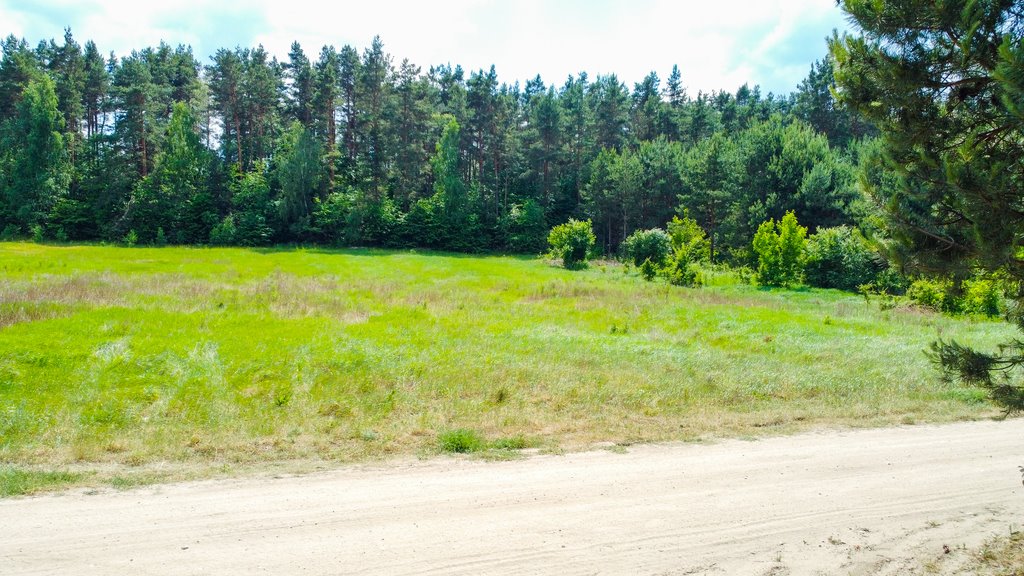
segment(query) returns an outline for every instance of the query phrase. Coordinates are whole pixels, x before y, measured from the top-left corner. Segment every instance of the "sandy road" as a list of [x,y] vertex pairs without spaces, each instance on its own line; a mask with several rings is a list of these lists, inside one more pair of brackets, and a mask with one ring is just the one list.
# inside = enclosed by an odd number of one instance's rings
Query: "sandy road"
[[0,501],[0,574],[825,574],[907,574],[930,562],[932,568],[949,574],[970,559],[963,549],[1013,528],[1024,529],[1024,489],[1017,466],[1024,464],[1024,420],[808,434],[749,442],[729,441],[707,445],[636,446],[624,454],[602,451],[501,462],[448,459],[351,468],[308,476],[186,483],[121,492],[58,495]]

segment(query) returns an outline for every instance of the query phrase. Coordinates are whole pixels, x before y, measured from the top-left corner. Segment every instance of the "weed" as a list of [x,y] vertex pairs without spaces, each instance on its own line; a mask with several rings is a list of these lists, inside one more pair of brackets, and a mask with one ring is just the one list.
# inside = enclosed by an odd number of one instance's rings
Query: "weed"
[[460,428],[446,431],[439,434],[438,439],[440,450],[447,453],[471,453],[481,451],[485,446],[485,442],[478,432],[471,429]]
[[532,447],[536,443],[531,442],[522,436],[512,436],[510,437],[500,438],[491,442],[490,447],[494,449],[503,450],[521,450]]
[[4,497],[30,494],[38,491],[63,487],[77,482],[82,479],[83,474],[63,471],[37,471],[8,466],[0,466],[0,497]]

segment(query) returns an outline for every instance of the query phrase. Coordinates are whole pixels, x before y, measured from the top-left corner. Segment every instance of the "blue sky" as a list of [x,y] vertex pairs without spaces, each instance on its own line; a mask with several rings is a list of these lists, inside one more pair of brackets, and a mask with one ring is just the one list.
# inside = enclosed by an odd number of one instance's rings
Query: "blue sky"
[[246,1],[148,0],[0,0],[0,34],[23,37],[33,44],[42,39],[60,38],[68,25],[80,43],[92,38],[103,52],[122,54],[161,42],[190,45],[203,63],[216,48],[261,45],[280,58],[285,58],[292,40],[298,40],[313,60],[323,45],[366,47],[378,33],[397,64],[405,57],[424,68],[441,63],[460,64],[469,71],[495,65],[501,81],[512,83],[540,74],[547,84],[561,85],[567,76],[584,70],[591,75],[614,73],[631,86],[653,69],[663,81],[677,63],[689,92],[736,88],[743,83],[760,84],[763,92],[789,93],[807,73],[812,62],[825,57],[825,37],[847,25],[834,0],[722,0],[696,2],[688,0],[470,0],[426,1],[372,0],[365,1],[255,0]]

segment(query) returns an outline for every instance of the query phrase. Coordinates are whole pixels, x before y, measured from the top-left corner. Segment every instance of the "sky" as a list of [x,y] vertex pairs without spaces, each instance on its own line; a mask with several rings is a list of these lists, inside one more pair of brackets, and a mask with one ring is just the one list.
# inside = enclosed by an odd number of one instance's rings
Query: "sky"
[[743,84],[760,85],[763,93],[789,94],[808,73],[811,63],[826,57],[826,37],[849,28],[834,0],[457,0],[335,0],[223,0],[216,2],[199,0],[0,0],[0,35],[26,38],[32,46],[43,39],[62,39],[64,27],[70,27],[79,44],[92,39],[103,53],[123,54],[160,43],[191,45],[199,61],[209,64],[209,56],[219,48],[262,46],[283,61],[295,39],[314,62],[323,45],[351,45],[362,51],[378,34],[397,65],[405,58],[426,70],[434,64],[459,64],[468,72],[495,66],[500,81],[512,84],[540,75],[546,84],[562,85],[567,77],[586,70],[590,77],[614,73],[630,87],[654,70],[663,83],[676,63],[689,93],[724,89],[733,91]]

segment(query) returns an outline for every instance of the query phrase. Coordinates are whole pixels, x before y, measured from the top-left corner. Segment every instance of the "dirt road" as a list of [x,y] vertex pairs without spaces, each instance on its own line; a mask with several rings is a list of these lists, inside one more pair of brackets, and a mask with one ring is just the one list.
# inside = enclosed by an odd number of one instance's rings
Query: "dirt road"
[[1005,421],[812,434],[755,441],[728,441],[707,445],[667,445],[632,447],[625,453],[603,451],[502,462],[448,459],[353,468],[308,476],[186,483],[121,492],[58,495],[0,501],[0,574],[908,574],[923,567],[950,574],[970,559],[965,551],[993,535],[1024,528],[1024,491],[1018,466],[1024,464],[1024,420]]

